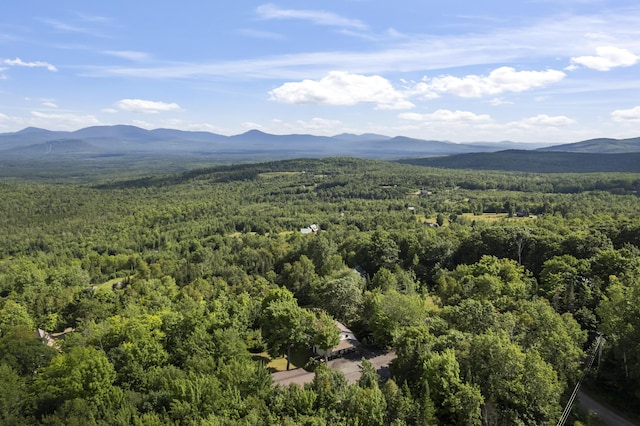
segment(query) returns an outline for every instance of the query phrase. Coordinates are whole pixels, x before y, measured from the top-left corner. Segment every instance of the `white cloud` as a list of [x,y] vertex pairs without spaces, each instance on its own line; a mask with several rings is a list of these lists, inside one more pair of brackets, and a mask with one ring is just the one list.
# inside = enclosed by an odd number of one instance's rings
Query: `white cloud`
[[185,130],[192,131],[203,131],[216,133],[221,134],[226,134],[231,132],[229,130],[209,123],[185,123],[180,125],[180,127],[175,128],[181,128]]
[[30,126],[41,127],[53,130],[74,130],[85,127],[102,124],[94,115],[81,115],[70,113],[45,113],[37,111],[31,111],[31,118],[24,119],[20,118],[13,119],[16,123],[26,126]]
[[50,108],[58,108],[58,106],[53,99],[41,99],[41,102],[43,106]]
[[429,99],[437,98],[442,93],[452,94],[461,97],[480,97],[484,95],[494,95],[506,92],[520,92],[558,82],[566,76],[564,72],[555,70],[537,71],[517,71],[511,67],[501,67],[494,70],[487,76],[469,75],[461,78],[449,75],[440,77],[430,78],[425,77],[424,81],[416,86],[415,93]]
[[46,62],[39,61],[31,62],[25,62],[17,57],[14,59],[6,59],[2,62],[7,65],[13,66],[30,67],[30,68],[37,67],[43,67],[50,71],[54,72],[58,71],[56,67]]
[[180,110],[182,108],[176,103],[169,103],[158,101],[154,101],[138,99],[123,99],[114,104],[121,110],[132,112],[137,112],[151,114],[170,111]]
[[596,48],[596,56],[587,56],[571,57],[571,64],[567,69],[572,70],[576,68],[576,64],[600,71],[608,71],[617,67],[622,67],[631,66],[637,63],[640,57],[626,49],[619,48],[610,46]]
[[360,103],[373,103],[380,109],[404,109],[413,108],[413,104],[405,99],[405,94],[396,90],[388,80],[380,76],[367,76],[337,71],[332,71],[326,76],[319,80],[304,80],[300,82],[288,82],[276,88],[269,92],[269,100],[293,104],[317,104],[340,105],[354,105]]
[[133,120],[132,123],[132,125],[145,129],[150,130],[156,127],[153,124],[146,121],[140,120]]
[[250,130],[255,129],[264,131],[265,129],[266,128],[262,125],[254,122],[244,122],[240,125],[245,129]]
[[315,117],[308,121],[300,120],[296,122],[301,128],[308,130],[322,131],[331,130],[338,128],[344,124],[339,120],[326,119]]
[[316,117],[309,120],[298,120],[291,122],[279,119],[273,119],[265,126],[252,125],[252,128],[258,128],[268,133],[275,134],[305,134],[310,133],[316,135],[330,136],[344,131],[344,124],[339,120]]
[[359,20],[346,18],[336,14],[329,12],[314,10],[281,9],[272,4],[266,4],[258,7],[256,11],[262,19],[293,19],[306,20],[318,25],[352,28],[360,30],[364,30],[368,27]]
[[527,129],[537,127],[563,127],[575,124],[576,121],[565,116],[550,116],[546,114],[542,114],[535,116],[526,118],[516,122],[509,123],[509,126],[517,127]]
[[149,59],[149,55],[145,52],[133,51],[124,50],[122,51],[103,51],[102,53],[106,55],[113,56],[133,61],[144,61]]
[[640,122],[640,105],[630,109],[615,110],[611,114],[612,119],[617,122]]
[[402,113],[398,115],[398,118],[405,120],[433,123],[469,123],[486,122],[492,120],[490,116],[485,114],[481,114],[479,115],[472,112],[458,110],[454,111],[443,109],[441,109],[429,114],[409,113]]
[[494,98],[489,101],[489,103],[493,106],[498,106],[508,104],[513,104],[513,102],[507,101],[501,98]]
[[415,129],[405,128],[404,130],[425,139],[424,131],[434,134],[431,138],[474,141],[490,139],[499,140],[498,138],[516,138],[510,140],[527,140],[532,141],[549,139],[566,133],[564,127],[572,125],[575,121],[565,116],[551,116],[544,114],[525,118],[521,120],[506,123],[497,121],[488,114],[477,114],[469,111],[451,110],[441,109],[429,114],[407,113],[398,114],[398,118],[418,125]]

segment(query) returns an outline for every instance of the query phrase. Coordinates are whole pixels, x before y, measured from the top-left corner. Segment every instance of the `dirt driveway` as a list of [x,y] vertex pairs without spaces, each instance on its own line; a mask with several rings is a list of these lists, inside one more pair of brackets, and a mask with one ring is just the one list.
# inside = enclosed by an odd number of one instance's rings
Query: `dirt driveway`
[[[337,358],[329,361],[328,364],[332,369],[338,370],[343,372],[348,382],[354,383],[360,378],[360,364],[363,357],[371,362],[378,373],[383,377],[389,377],[389,364],[396,356],[395,352],[391,351],[383,351],[377,350],[375,351],[365,350],[357,354],[352,354],[341,358]],[[300,385],[313,381],[314,373],[308,372],[301,368],[293,370],[274,373],[272,375],[274,383],[285,385],[292,383],[296,383]]]

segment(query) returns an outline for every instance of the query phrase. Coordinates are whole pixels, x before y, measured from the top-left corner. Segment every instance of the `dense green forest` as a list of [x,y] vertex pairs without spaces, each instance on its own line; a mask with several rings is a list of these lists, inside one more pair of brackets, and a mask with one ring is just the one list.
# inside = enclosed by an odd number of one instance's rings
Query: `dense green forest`
[[[640,175],[627,173],[551,174],[437,169],[396,163],[338,158],[210,167],[175,174],[125,179],[107,171],[82,179],[53,182],[12,178],[0,182],[0,425],[551,425],[557,422],[598,333],[604,333],[606,345],[585,382],[625,407],[638,407],[640,393]],[[384,379],[364,361],[361,378],[353,384],[320,361],[307,363],[316,375],[307,385],[275,385],[260,353],[276,359],[293,349],[304,353],[312,344],[330,348],[338,338],[334,318],[348,325],[366,347],[395,351],[397,356]],[[598,424],[595,420],[574,409],[570,424]],[[37,328],[59,337],[50,345],[36,336]],[[300,229],[316,223],[320,231],[302,235]]]
[[[613,146],[603,146],[597,145],[602,151],[570,151],[573,145],[569,144],[534,151],[528,150],[508,150],[486,153],[469,153],[445,156],[418,158],[410,158],[398,161],[409,164],[458,169],[495,170],[532,172],[537,173],[570,173],[619,172],[640,173],[640,154],[635,150],[631,152],[617,152]],[[613,152],[609,153],[602,153],[609,147]],[[586,144],[588,142],[582,142],[574,145]],[[562,152],[563,148],[570,152]]]

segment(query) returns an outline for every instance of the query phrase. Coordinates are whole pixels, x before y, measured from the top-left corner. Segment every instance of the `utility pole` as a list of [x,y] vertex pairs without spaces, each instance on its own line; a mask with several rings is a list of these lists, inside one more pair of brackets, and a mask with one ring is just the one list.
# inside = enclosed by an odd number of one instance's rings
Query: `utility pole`
[[557,424],[557,426],[563,426],[567,420],[571,411],[572,406],[580,387],[583,380],[591,368],[595,359],[595,357],[601,353],[601,348],[604,341],[604,337],[602,333],[598,333],[598,336],[593,344],[595,345],[583,371],[582,375],[576,384],[572,393]]

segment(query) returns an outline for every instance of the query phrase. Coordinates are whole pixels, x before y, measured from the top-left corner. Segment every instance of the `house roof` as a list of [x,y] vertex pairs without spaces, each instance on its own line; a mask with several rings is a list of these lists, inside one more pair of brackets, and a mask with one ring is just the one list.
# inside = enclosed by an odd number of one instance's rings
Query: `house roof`
[[350,329],[340,322],[336,320],[335,323],[335,324],[342,333],[352,333],[352,331]]
[[342,339],[338,345],[332,348],[332,351],[336,352],[351,349],[353,349],[360,345],[360,341],[353,339]]

